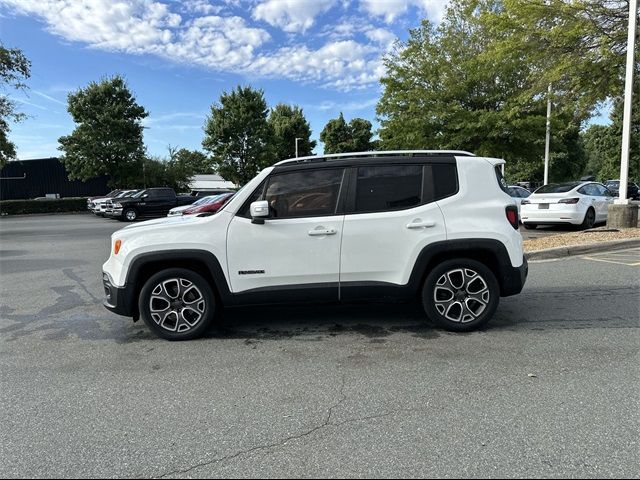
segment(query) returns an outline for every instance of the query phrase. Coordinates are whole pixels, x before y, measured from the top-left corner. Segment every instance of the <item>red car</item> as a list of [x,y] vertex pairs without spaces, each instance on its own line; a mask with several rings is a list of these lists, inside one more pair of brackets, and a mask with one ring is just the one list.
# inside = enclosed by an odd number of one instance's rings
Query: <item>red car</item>
[[207,201],[203,202],[198,205],[189,208],[183,211],[183,215],[188,215],[204,213],[215,213],[227,203],[233,196],[236,192],[229,192],[221,194],[217,195],[213,195],[207,198]]

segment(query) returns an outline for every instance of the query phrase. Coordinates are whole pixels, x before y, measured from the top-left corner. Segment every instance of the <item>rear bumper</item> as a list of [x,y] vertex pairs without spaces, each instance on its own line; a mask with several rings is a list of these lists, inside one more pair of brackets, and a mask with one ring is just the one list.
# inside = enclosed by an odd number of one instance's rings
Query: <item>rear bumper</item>
[[531,223],[536,224],[581,224],[584,220],[585,212],[574,208],[557,209],[553,208],[546,210],[542,210],[522,207],[521,212],[521,220],[523,224]]
[[515,295],[521,292],[525,284],[528,274],[528,261],[523,256],[523,262],[521,266],[517,267],[507,266],[502,268],[501,273],[501,296],[504,297]]
[[108,274],[103,272],[103,285],[105,294],[105,298],[103,305],[110,311],[119,315],[130,317],[137,317],[137,311],[134,300],[133,289],[128,283],[121,287],[114,286]]

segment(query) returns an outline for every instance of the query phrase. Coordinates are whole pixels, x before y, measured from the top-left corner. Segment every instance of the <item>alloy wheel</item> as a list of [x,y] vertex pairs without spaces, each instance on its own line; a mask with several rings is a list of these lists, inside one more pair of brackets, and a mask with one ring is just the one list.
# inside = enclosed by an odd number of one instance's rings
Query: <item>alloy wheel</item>
[[490,292],[486,281],[479,273],[472,269],[466,268],[456,268],[448,271],[441,276],[436,283],[433,295],[436,309],[441,315],[452,322],[465,323],[475,320],[483,313],[490,301]]
[[149,308],[151,317],[156,324],[167,331],[180,333],[188,331],[194,328],[204,316],[206,308],[205,298],[200,290],[189,280],[182,278],[170,278],[159,283],[153,288],[149,302]]

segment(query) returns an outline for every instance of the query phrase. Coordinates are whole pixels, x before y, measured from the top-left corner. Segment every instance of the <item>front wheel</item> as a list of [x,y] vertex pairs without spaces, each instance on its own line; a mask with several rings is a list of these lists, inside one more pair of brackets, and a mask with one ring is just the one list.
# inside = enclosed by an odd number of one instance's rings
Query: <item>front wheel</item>
[[150,329],[159,336],[168,340],[188,340],[200,337],[205,333],[212,323],[216,309],[215,296],[209,283],[199,274],[191,270],[176,268],[164,270],[152,276],[144,285],[140,293],[138,304],[141,317]]
[[471,259],[458,259],[446,261],[436,266],[429,274],[424,283],[422,293],[422,303],[428,317],[438,325],[448,330],[462,332],[474,330],[486,324],[494,314],[499,304],[500,289],[496,278],[492,271],[482,263]]

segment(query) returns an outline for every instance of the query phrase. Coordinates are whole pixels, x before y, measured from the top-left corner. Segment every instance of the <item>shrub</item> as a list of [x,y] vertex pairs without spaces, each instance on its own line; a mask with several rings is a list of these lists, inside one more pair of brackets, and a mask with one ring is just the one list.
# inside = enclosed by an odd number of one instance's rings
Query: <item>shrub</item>
[[77,197],[73,198],[67,198],[48,200],[8,200],[0,201],[0,215],[30,214],[37,213],[48,213],[67,212],[86,211],[87,207],[87,201],[85,197]]

